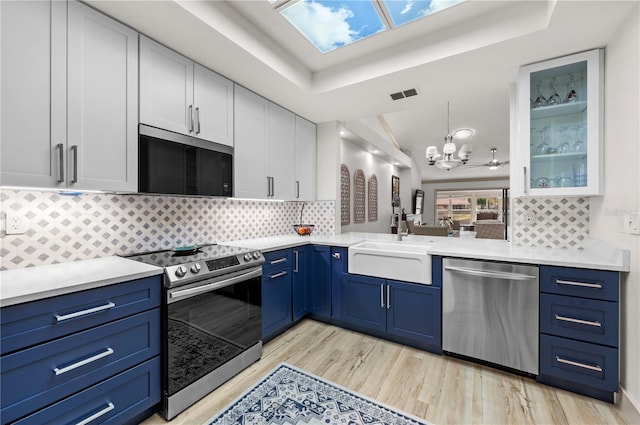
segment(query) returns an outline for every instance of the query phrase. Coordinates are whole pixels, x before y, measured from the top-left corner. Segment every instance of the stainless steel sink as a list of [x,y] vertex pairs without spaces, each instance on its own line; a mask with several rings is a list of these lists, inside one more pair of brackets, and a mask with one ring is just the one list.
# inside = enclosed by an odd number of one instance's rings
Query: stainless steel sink
[[414,244],[398,241],[365,241],[348,248],[348,273],[365,275],[431,285],[431,257],[427,252],[429,245]]

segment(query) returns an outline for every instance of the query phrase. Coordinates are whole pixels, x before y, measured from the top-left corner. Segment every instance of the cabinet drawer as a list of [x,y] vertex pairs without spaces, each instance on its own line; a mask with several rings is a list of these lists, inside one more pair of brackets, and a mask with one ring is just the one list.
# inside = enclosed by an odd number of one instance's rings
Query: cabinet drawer
[[540,335],[540,374],[563,379],[602,390],[614,392],[618,391],[618,349],[546,335]]
[[618,301],[619,297],[619,272],[571,268],[547,266],[540,266],[540,291],[545,292],[572,296],[613,301]]
[[11,421],[96,383],[160,353],[160,308],[152,310],[72,335],[0,357],[1,416],[3,421]]
[[618,304],[614,302],[547,294],[540,294],[540,331],[548,334],[617,347],[618,343]]
[[79,423],[92,417],[95,418],[89,423],[94,424],[106,422],[117,424],[125,423],[147,409],[151,408],[160,401],[161,392],[160,387],[160,357],[156,356],[152,359],[135,367],[26,417],[14,423],[21,425],[39,425],[45,423]]
[[80,331],[160,306],[161,292],[161,276],[147,278],[74,293],[2,308],[2,315],[0,347],[1,355]]
[[265,261],[263,265],[263,274],[267,274],[271,273],[276,270],[280,270],[284,268],[290,267],[292,263],[292,253],[290,249],[282,250],[264,253]]

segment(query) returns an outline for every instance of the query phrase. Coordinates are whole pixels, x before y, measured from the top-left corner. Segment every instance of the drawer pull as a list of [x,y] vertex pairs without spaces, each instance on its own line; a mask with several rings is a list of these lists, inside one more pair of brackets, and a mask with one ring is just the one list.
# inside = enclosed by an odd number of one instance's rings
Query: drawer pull
[[108,302],[107,304],[68,314],[62,315],[55,314],[56,321],[59,322],[74,318],[85,315],[101,311],[110,309],[116,306],[114,302]]
[[603,285],[596,283],[591,283],[577,282],[562,280],[556,279],[556,283],[561,285],[565,285],[576,286],[592,288],[601,289]]
[[114,409],[115,407],[113,403],[109,402],[105,408],[98,412],[92,415],[77,423],[76,425],[85,425],[102,416]]
[[595,366],[589,365],[582,363],[576,362],[569,360],[564,359],[558,356],[556,356],[556,360],[557,362],[566,364],[582,368],[599,372],[601,372],[604,370],[599,366]]
[[285,257],[275,260],[271,261],[270,260],[270,264],[278,264],[284,262],[288,261],[287,260],[287,258]]
[[269,278],[272,279],[273,279],[286,275],[287,273],[286,271],[282,271],[282,272],[277,273],[273,275],[269,275]]
[[556,320],[564,321],[579,324],[592,326],[597,327],[601,327],[602,325],[600,322],[596,321],[589,321],[562,316],[556,314],[555,317]]
[[95,413],[87,418],[83,419],[75,425],[86,425],[90,422],[92,422],[96,419],[97,419],[101,416],[103,416],[111,411],[117,407],[112,404],[114,403],[108,403],[106,407],[100,411]]
[[53,370],[56,376],[60,375],[75,369],[103,358],[113,354],[114,350],[111,348],[107,348],[106,350],[100,353],[67,366],[62,368],[55,367]]

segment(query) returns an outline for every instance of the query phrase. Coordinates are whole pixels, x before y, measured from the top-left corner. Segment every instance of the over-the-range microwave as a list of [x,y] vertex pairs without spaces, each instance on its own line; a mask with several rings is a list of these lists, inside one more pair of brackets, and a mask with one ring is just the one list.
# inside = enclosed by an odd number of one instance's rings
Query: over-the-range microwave
[[228,146],[140,124],[139,129],[139,160],[138,177],[139,193],[145,193],[231,197],[233,193],[233,148]]

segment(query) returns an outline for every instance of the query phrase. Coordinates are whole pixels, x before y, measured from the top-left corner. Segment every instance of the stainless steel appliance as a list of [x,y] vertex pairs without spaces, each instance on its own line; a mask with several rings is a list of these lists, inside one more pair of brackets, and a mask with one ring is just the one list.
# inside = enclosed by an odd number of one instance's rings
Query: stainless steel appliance
[[259,251],[214,244],[197,247],[190,247],[135,255],[128,258],[165,268],[164,277],[163,328],[165,332],[163,358],[163,416],[169,420],[260,358],[262,352],[261,329],[261,281],[263,257]]
[[140,124],[139,129],[138,177],[138,192],[147,193],[190,195],[225,196],[229,197],[233,195],[233,185],[232,181],[233,171],[233,148],[231,147]]
[[534,375],[538,375],[539,301],[539,272],[537,266],[445,258],[443,264],[442,312],[443,348],[445,352],[453,353],[488,362]]

